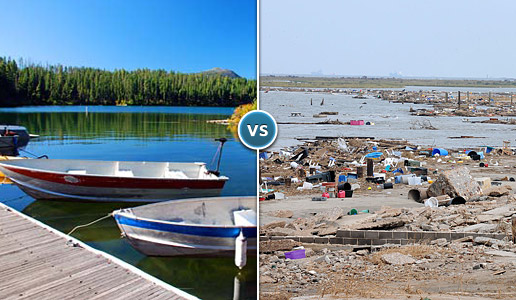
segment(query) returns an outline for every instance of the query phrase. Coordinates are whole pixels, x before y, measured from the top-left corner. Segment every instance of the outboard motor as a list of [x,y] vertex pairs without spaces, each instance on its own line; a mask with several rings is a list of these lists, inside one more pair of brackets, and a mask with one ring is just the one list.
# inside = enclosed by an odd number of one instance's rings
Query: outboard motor
[[208,172],[217,176],[221,175],[220,174],[220,166],[222,154],[223,147],[226,141],[228,140],[225,138],[218,138],[220,139],[215,139],[215,141],[219,141],[220,143],[219,148],[217,152],[219,152],[218,163],[217,161],[217,166],[216,170],[209,170]]

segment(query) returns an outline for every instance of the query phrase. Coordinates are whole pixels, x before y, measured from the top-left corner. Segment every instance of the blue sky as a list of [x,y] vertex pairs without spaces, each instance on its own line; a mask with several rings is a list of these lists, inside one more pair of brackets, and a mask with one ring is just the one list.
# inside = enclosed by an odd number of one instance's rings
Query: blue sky
[[155,0],[128,1],[113,0],[67,1],[56,0],[46,1],[22,1],[0,0],[0,55],[17,59],[22,58],[34,63],[96,67],[110,70],[119,68],[132,69],[143,68],[172,70],[186,73],[203,71],[215,67],[231,69],[243,77],[256,78],[256,0],[216,0],[159,1]]
[[487,78],[504,77],[516,78],[516,16],[516,1],[438,0],[431,1],[395,0],[342,1],[338,0],[312,1],[302,0],[262,0],[260,10],[260,74],[307,74],[320,72],[324,74],[386,76],[392,73],[400,73],[404,76]]

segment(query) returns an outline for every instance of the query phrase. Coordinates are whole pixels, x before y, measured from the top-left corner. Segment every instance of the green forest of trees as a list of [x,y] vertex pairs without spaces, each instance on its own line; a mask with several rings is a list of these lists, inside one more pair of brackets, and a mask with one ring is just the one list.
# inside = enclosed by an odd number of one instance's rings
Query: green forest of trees
[[18,63],[14,60],[0,57],[0,106],[51,105],[114,105],[118,104],[137,105],[196,106],[235,106],[251,102],[256,98],[257,88],[256,80],[248,80],[244,78],[231,78],[224,76],[201,74],[186,74],[156,70],[140,69],[132,71],[120,70],[110,71],[92,68],[82,67],[47,66],[33,65],[24,66],[22,62]]

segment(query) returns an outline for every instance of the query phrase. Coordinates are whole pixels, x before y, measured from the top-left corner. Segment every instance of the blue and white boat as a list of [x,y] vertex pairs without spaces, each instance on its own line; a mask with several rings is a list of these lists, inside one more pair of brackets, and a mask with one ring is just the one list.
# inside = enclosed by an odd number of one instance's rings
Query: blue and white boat
[[[256,197],[212,197],[183,200],[176,200],[117,210],[112,213],[123,235],[135,249],[148,256],[210,255],[230,254],[236,251],[238,253],[243,250],[243,255],[250,254],[256,255],[257,228],[256,213]],[[239,246],[242,240],[246,241],[244,249]]]

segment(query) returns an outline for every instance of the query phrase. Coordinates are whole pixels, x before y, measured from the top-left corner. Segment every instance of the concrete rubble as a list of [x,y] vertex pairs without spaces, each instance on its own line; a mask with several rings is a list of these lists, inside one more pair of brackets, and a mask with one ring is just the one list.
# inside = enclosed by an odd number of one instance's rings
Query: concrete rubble
[[468,168],[464,167],[460,167],[455,169],[444,171],[438,177],[430,186],[427,191],[429,197],[436,197],[442,195],[447,195],[453,198],[457,197],[461,197],[467,200],[477,195],[480,195],[482,191],[480,185],[473,178],[470,174]]
[[[516,196],[513,189],[515,183],[511,174],[516,166],[516,159],[512,150],[483,149],[459,149],[423,148],[400,141],[335,138],[306,142],[301,146],[267,154],[260,162],[260,178],[262,185],[260,235],[265,238],[260,244],[260,271],[261,299],[285,299],[306,294],[359,295],[364,298],[378,297],[378,286],[389,286],[394,299],[411,294],[454,293],[461,289],[464,296],[479,296],[477,286],[482,286],[487,300],[498,293],[487,280],[495,275],[508,285],[499,289],[500,298],[513,299],[516,293],[509,288],[516,277],[516,247],[512,241],[511,217],[516,216]],[[425,241],[419,240],[378,245],[370,243],[343,236],[347,231],[372,236],[386,232],[392,237],[414,233],[429,234],[435,237]],[[285,253],[304,246],[306,259],[285,259]],[[348,197],[338,198],[341,190],[353,192]],[[459,278],[467,278],[469,284],[458,286]],[[410,282],[413,288],[402,288],[399,282]],[[443,278],[456,278],[444,285]],[[322,196],[327,201],[311,201]]]
[[[340,248],[329,249],[307,244],[304,248],[312,254],[306,258],[293,260],[285,259],[282,251],[260,255],[260,269],[261,299],[286,299],[309,294],[319,295],[330,294],[338,298],[354,295],[361,295],[364,299],[371,298],[405,299],[412,295],[421,300],[426,295],[435,293],[441,295],[449,293],[453,295],[459,290],[463,296],[483,296],[487,299],[513,299],[516,293],[512,288],[511,282],[516,274],[516,247],[511,243],[501,241],[497,246],[482,241],[472,243],[468,240],[441,243],[440,245],[435,244],[398,246],[381,246],[368,250],[353,251],[352,249]],[[492,286],[493,276],[498,276],[499,285]],[[441,284],[445,277],[449,284]],[[407,285],[413,287],[407,290]],[[313,250],[307,247],[314,246]]]

